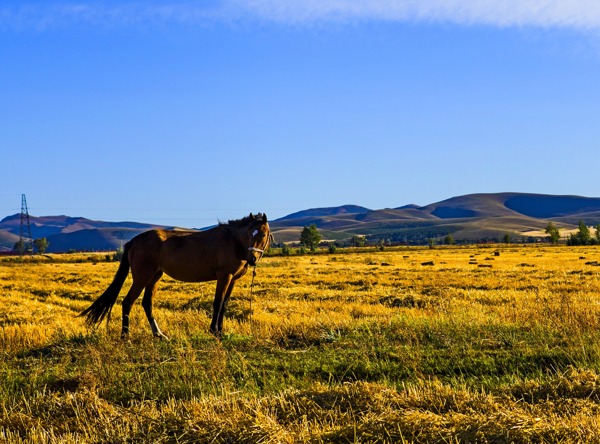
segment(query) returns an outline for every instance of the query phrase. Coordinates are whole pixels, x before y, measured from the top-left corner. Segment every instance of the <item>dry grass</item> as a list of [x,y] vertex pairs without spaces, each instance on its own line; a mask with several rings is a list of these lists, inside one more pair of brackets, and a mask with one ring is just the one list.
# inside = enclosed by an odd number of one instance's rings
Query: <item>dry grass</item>
[[215,283],[184,284],[166,278],[160,283],[155,312],[162,329],[172,338],[169,342],[154,341],[139,304],[133,308],[131,340],[122,343],[117,320],[92,332],[75,316],[106,288],[116,271],[116,263],[87,261],[85,256],[58,256],[24,263],[2,260],[0,270],[0,442],[31,443],[163,442],[168,443],[236,442],[440,442],[599,442],[600,396],[600,249],[596,247],[524,247],[409,249],[363,253],[265,258],[259,267],[251,303],[249,276],[237,286],[225,324],[226,335],[221,343],[207,333]]

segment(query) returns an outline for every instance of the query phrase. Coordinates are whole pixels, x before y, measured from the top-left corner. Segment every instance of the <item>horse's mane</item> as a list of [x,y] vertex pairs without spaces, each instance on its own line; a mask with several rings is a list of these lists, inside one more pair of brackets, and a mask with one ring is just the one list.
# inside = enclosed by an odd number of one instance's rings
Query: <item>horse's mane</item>
[[227,222],[219,222],[219,225],[224,225],[229,226],[233,228],[238,228],[247,226],[254,222],[262,222],[263,218],[262,212],[254,216],[250,215],[243,218],[234,220],[230,220]]

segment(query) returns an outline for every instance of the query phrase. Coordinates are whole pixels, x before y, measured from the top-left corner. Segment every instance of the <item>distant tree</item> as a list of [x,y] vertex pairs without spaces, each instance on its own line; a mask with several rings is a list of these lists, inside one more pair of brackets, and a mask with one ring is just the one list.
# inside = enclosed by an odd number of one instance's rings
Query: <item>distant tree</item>
[[13,251],[15,251],[19,253],[19,254],[23,254],[25,251],[25,245],[23,241],[21,240],[20,240],[16,242],[13,247]]
[[567,238],[567,245],[570,246],[574,246],[581,245],[579,242],[579,238],[576,233],[571,233]]
[[335,254],[337,251],[337,247],[335,243],[336,242],[330,242],[328,246],[328,252],[331,254]]
[[451,245],[455,244],[455,241],[452,235],[450,233],[446,235],[444,239],[444,244],[447,245]]
[[600,244],[600,224],[599,224],[595,226],[595,235],[596,243],[599,244]]
[[283,256],[289,256],[291,252],[291,250],[289,246],[285,243],[282,243],[281,250],[282,257]]
[[45,253],[49,245],[49,243],[45,237],[43,238],[35,239],[33,243],[38,253],[43,254]]
[[365,236],[356,235],[352,237],[352,244],[356,247],[364,247],[365,245],[366,240]]
[[317,248],[322,238],[315,224],[311,224],[310,226],[305,226],[302,231],[300,237],[300,244],[308,248],[312,251],[316,251]]
[[551,243],[556,244],[559,242],[560,238],[559,228],[555,226],[552,222],[549,222],[545,229],[545,233],[548,234],[548,237]]
[[589,245],[592,239],[590,231],[588,227],[583,220],[580,220],[578,226],[578,230],[576,233],[572,233],[567,240],[567,244],[572,246],[577,245]]
[[582,245],[586,245],[590,243],[591,237],[590,229],[589,228],[582,219],[581,221],[580,219],[578,226],[578,234],[582,242]]
[[123,248],[121,247],[119,247],[112,255],[112,261],[119,262],[120,262],[123,256],[124,252]]
[[511,235],[510,233],[506,233],[503,238],[503,242],[509,244],[507,243],[511,243]]

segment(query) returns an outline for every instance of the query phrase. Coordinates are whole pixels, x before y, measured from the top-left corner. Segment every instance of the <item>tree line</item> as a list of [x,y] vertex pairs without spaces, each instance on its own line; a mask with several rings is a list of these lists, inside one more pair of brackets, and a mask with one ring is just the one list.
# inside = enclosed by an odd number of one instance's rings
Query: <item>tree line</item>
[[27,253],[33,253],[32,249],[34,248],[39,254],[44,254],[47,250],[49,244],[48,240],[44,237],[45,238],[40,238],[33,240],[32,246],[30,248],[22,239],[16,242],[13,247],[13,251],[15,251],[22,255],[22,254]]
[[[594,227],[595,233],[592,235],[590,228],[581,219],[578,224],[578,231],[571,233],[566,237],[566,244],[570,246],[587,245],[600,245],[600,223]],[[549,222],[545,230],[551,243],[557,244],[560,241],[561,237],[558,227],[553,223]]]
[[[594,235],[584,221],[580,220],[578,224],[578,231],[571,233],[566,237],[566,244],[570,246],[587,245],[600,245],[600,223],[594,227]],[[315,223],[303,228],[300,235],[300,247],[302,251],[308,250],[312,252],[316,251],[322,240],[322,236]],[[560,243],[561,238],[560,229],[553,222],[549,222],[545,229],[549,241],[554,244]],[[46,238],[40,238],[33,241],[33,247],[39,254],[43,254],[47,251],[49,244]],[[21,239],[14,245],[13,250],[21,254],[34,252]],[[362,236],[354,235],[350,242],[352,246],[359,247],[365,246],[366,240],[366,236]],[[451,245],[456,242],[450,233],[447,233],[443,240],[443,244]],[[289,246],[282,242],[282,254],[289,254]],[[335,242],[329,245],[330,251],[335,252]],[[506,234],[503,242],[510,242],[510,235]],[[431,238],[428,238],[431,244]]]
[[[587,245],[600,245],[600,224],[593,227],[594,231],[593,233],[583,220],[580,220],[578,224],[578,231],[571,233],[566,237],[566,244],[570,246]],[[307,248],[311,251],[315,251],[320,243],[322,238],[315,224],[309,226],[305,226],[302,231],[300,237],[300,244],[301,248]],[[544,231],[548,236],[548,240],[552,243],[557,244],[561,239],[560,229],[552,222],[549,222]],[[351,242],[353,246],[365,246],[366,236],[354,236]],[[447,233],[442,242],[447,245],[451,245],[456,242],[450,233]],[[511,234],[506,234],[502,241],[508,244],[511,240]],[[430,247],[433,242],[432,238],[429,238]]]

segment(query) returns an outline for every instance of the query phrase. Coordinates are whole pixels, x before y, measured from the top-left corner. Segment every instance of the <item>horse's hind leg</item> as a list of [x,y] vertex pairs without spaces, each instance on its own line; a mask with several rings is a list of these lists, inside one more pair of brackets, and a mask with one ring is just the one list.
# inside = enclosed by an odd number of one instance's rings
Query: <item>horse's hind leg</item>
[[134,303],[141,293],[144,287],[143,285],[138,282],[134,281],[126,296],[122,302],[122,328],[121,337],[126,338],[129,333],[129,317],[133,303]]
[[154,336],[161,339],[168,339],[167,335],[164,335],[158,326],[156,321],[153,316],[153,309],[152,305],[154,294],[156,293],[157,283],[163,275],[163,271],[158,271],[151,281],[146,287],[142,303],[144,309],[152,330]]

